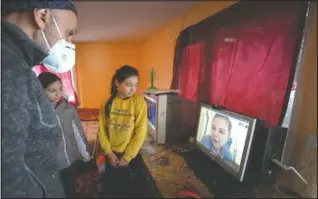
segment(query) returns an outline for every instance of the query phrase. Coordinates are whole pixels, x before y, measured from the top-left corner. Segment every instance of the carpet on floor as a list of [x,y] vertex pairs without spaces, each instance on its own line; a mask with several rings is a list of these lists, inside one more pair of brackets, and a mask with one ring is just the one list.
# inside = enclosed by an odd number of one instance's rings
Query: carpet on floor
[[94,143],[97,137],[98,127],[98,121],[82,121],[82,125],[84,130],[85,135],[89,143]]
[[[99,176],[97,169],[96,171],[92,171],[78,176],[75,182],[75,188],[76,192],[74,197],[79,198],[98,198],[99,196],[99,192],[97,186],[98,186]],[[78,113],[79,117],[82,122],[82,126],[84,130],[85,135],[88,141],[89,145],[88,147],[91,152],[93,151],[94,145],[97,138],[98,126],[98,118],[99,110],[97,109],[78,109]]]

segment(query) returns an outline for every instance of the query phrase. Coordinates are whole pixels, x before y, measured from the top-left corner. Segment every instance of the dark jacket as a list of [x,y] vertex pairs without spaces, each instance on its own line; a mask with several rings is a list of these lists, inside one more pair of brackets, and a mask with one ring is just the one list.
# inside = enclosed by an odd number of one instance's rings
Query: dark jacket
[[[65,100],[63,98],[57,105],[55,110],[59,121],[59,125],[61,126],[62,130],[62,139],[59,145],[57,153],[57,160],[59,169],[63,169],[68,167],[78,159],[84,159],[85,155],[81,152],[84,150],[86,155],[89,155],[88,143],[83,130],[81,122],[78,117],[77,111],[75,110],[74,106],[70,104]],[[83,145],[78,145],[78,141],[79,139],[82,141]],[[76,134],[78,137],[80,139],[75,138]]]
[[2,173],[1,186],[2,197],[25,197],[29,198],[58,197],[64,197],[63,189],[59,178],[56,157],[57,149],[61,139],[61,132],[57,130],[58,126],[54,111],[37,78],[30,68],[42,61],[46,55],[21,29],[14,25],[7,22],[2,19],[1,24],[2,43],[1,50],[1,74],[2,78],[1,85],[1,120],[2,154],[1,159]]

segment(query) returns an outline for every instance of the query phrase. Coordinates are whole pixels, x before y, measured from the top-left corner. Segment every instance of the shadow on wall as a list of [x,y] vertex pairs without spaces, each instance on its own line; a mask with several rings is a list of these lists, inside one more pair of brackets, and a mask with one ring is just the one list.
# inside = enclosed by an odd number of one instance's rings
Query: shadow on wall
[[[130,65],[139,69],[141,64],[141,44],[137,42],[96,42],[92,43],[76,43],[76,65],[77,83],[79,91],[79,96],[81,104],[81,108],[100,108],[101,104],[110,96],[110,85],[111,79],[116,69],[123,65]],[[140,78],[142,85],[144,80],[145,79]]]
[[183,133],[184,133],[188,136],[196,136],[197,128],[198,121],[200,112],[200,104],[199,104],[196,102],[183,98],[181,98],[181,108],[180,112],[181,116],[181,122],[182,126],[181,128]]

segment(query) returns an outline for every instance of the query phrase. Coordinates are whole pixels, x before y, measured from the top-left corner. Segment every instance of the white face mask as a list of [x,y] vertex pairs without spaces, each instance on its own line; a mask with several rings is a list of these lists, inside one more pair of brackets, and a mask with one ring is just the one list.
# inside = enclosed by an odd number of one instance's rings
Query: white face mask
[[67,72],[73,68],[75,64],[75,45],[66,41],[62,39],[61,34],[55,19],[53,15],[50,13],[52,17],[54,25],[55,25],[58,32],[60,38],[55,45],[51,48],[43,31],[42,29],[41,31],[42,35],[45,42],[49,50],[49,54],[42,62],[45,67],[54,72],[58,73],[62,73]]

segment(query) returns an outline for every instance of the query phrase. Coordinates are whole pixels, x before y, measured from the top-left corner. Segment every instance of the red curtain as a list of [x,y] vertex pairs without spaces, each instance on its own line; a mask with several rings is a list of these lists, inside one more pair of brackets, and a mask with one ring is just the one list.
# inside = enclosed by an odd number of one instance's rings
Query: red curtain
[[296,34],[294,21],[296,21],[293,16],[284,16],[273,18],[269,17],[241,26],[230,28],[218,32],[218,41],[213,48],[214,49],[212,57],[214,57],[211,66],[212,70],[210,76],[212,81],[209,93],[210,99],[210,103],[238,112],[267,121],[272,124],[277,124],[279,120],[285,100],[286,89],[290,74],[293,57],[293,53],[295,48]]
[[[295,3],[291,2],[281,3],[248,3],[244,2],[218,15],[193,26],[181,33],[178,39],[175,51],[174,74],[172,88],[177,88],[181,90],[181,96],[185,99],[200,103],[207,103],[213,106],[219,107],[266,121],[276,126],[283,120],[282,115],[286,110],[293,79],[305,18],[307,3]],[[189,111],[187,115],[194,115]],[[271,8],[269,12],[265,10]]]
[[184,98],[195,101],[197,101],[198,93],[199,86],[201,82],[199,77],[201,76],[205,67],[203,65],[203,59],[204,61],[203,53],[205,49],[205,44],[206,43],[202,42],[186,47],[183,51],[181,62],[179,67],[179,88],[181,92],[180,95]]
[[201,42],[187,47],[183,50],[182,54],[182,58],[180,64],[178,68],[179,78],[178,83],[179,81],[180,96],[188,100],[184,100],[181,104],[181,117],[184,129],[189,131],[190,134],[192,130],[191,127],[196,127],[196,117],[198,117],[198,112],[199,106],[192,102],[193,101],[197,102],[200,89],[201,82],[199,77],[203,75],[205,66],[203,66],[204,62],[204,58],[203,53],[205,50],[205,43]]
[[64,97],[71,103],[76,107],[78,106],[78,102],[76,93],[73,86],[71,72],[60,73],[56,73],[48,70],[44,65],[40,64],[33,67],[32,70],[35,72],[36,76],[44,72],[49,72],[53,73],[59,77],[62,80]]

